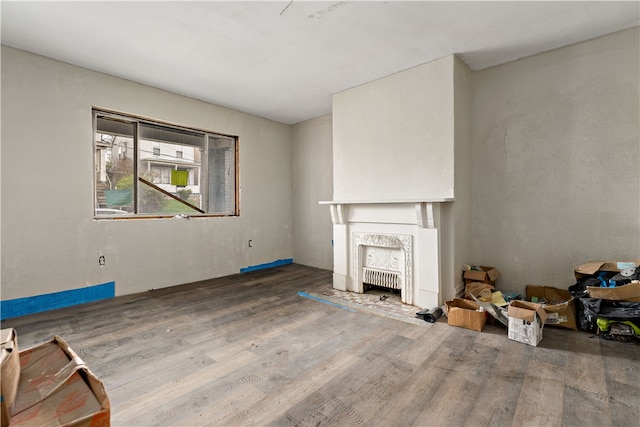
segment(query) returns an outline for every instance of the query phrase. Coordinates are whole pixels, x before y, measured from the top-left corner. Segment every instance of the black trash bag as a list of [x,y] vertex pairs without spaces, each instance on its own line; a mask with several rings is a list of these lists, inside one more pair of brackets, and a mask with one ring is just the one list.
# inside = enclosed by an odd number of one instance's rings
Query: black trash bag
[[640,322],[640,302],[634,302],[618,301],[589,298],[580,298],[584,305],[584,309],[585,313],[591,316],[599,317],[608,320],[627,320],[636,323]]
[[629,321],[640,328],[640,303],[634,302],[617,301],[589,298],[578,298],[578,328],[590,332],[594,333],[598,330],[597,321],[598,318],[617,321]]
[[596,324],[597,317],[592,309],[588,311],[586,309],[586,305],[585,300],[588,304],[591,300],[597,301],[601,301],[588,298],[576,298],[577,322],[578,329],[589,332],[594,333],[597,331],[597,322]]
[[610,340],[627,342],[634,341],[640,344],[640,302],[615,301],[589,298],[583,298],[579,300],[583,307],[583,316],[578,318],[581,325],[598,331],[600,337]]
[[417,317],[421,318],[427,322],[431,323],[435,323],[443,314],[443,313],[442,309],[438,307],[435,307],[429,310],[422,310],[416,313]]
[[591,286],[600,287],[602,282],[597,278],[587,278],[579,281],[575,284],[569,287],[568,289],[571,294],[574,298],[583,298],[588,297],[587,290],[587,286]]

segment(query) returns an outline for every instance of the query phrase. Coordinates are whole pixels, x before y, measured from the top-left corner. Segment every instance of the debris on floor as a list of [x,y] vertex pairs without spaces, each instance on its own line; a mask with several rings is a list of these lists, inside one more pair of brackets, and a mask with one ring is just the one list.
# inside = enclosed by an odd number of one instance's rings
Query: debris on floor
[[[489,323],[497,322],[506,325],[509,339],[535,346],[542,340],[544,325],[591,332],[607,339],[640,342],[640,261],[591,261],[574,268],[574,274],[577,282],[564,289],[550,286],[526,285],[526,294],[524,298],[517,292],[498,290],[495,282],[502,276],[496,267],[476,265],[463,265],[464,299],[457,298],[446,302],[445,315],[449,315],[448,324],[480,331],[485,325],[479,321],[482,316]],[[417,313],[418,317],[426,315],[426,310]]]
[[416,313],[417,318],[421,318],[427,322],[431,323],[435,323],[443,314],[443,310],[439,307],[434,307],[434,308],[422,310]]

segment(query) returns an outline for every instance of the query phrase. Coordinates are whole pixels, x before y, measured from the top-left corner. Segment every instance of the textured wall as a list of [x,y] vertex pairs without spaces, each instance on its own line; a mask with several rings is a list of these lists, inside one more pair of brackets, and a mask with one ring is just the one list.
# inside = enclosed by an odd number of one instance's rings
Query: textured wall
[[328,205],[319,205],[319,201],[331,200],[333,191],[332,168],[332,115],[326,115],[296,124],[292,128],[293,234],[293,243],[294,259],[296,263],[327,269],[333,269],[333,258],[332,243],[333,235],[331,217]]
[[[13,299],[116,281],[116,294],[125,294],[237,273],[242,268],[292,258],[292,238],[291,127],[245,114],[2,46],[2,299]],[[214,218],[95,221],[93,217],[93,190],[92,105],[239,136],[241,201],[239,217]],[[105,267],[98,266],[98,253],[104,253],[106,260]],[[253,248],[248,247],[248,239],[253,239]]]
[[572,272],[575,266],[589,260],[639,259],[640,255],[640,224],[639,59],[638,27],[479,72],[475,76],[473,170],[472,247],[475,262],[496,266],[503,272],[502,289],[523,290],[526,284],[543,284],[564,287],[574,283]]

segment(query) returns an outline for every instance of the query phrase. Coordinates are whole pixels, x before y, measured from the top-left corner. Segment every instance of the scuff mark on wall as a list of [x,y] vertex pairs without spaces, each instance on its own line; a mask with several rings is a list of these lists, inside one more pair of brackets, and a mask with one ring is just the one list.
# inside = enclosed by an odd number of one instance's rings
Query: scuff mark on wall
[[335,12],[335,11],[344,6],[347,4],[347,1],[342,1],[334,3],[328,7],[317,12],[309,15],[308,18],[311,19],[323,19],[331,13]]

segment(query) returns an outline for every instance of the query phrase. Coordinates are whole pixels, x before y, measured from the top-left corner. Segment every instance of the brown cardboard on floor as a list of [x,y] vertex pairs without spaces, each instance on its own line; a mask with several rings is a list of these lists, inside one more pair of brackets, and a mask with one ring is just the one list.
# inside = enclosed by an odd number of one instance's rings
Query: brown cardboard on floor
[[9,425],[11,416],[17,391],[20,374],[20,368],[19,353],[16,330],[10,328],[0,330],[0,356],[1,374],[0,399],[1,413],[0,417],[1,421],[1,427],[5,427]]

